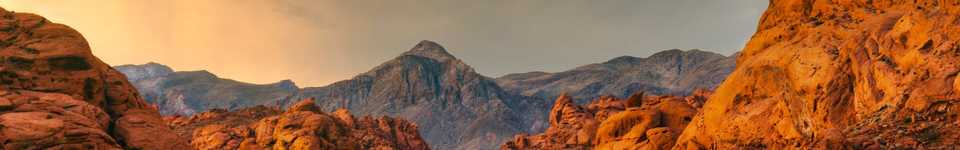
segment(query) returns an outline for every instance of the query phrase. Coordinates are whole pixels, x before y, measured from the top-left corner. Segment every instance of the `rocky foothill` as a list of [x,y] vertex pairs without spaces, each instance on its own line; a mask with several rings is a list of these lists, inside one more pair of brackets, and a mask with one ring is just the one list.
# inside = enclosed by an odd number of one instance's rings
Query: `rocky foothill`
[[550,126],[545,133],[534,135],[521,134],[516,136],[513,140],[502,145],[500,149],[513,149],[517,150],[534,149],[670,149],[680,133],[700,110],[699,106],[709,97],[710,92],[698,89],[694,94],[685,97],[675,96],[651,96],[640,93],[635,94],[626,99],[621,99],[610,96],[603,96],[583,106],[573,103],[572,98],[564,94],[557,99],[549,115]]
[[198,149],[339,149],[350,150],[354,149],[401,150],[424,150],[429,149],[428,145],[419,135],[417,125],[405,120],[382,117],[377,118],[369,117],[356,118],[346,110],[341,109],[331,113],[323,112],[315,106],[312,99],[306,99],[292,106],[285,112],[275,108],[260,106],[242,109],[236,111],[214,110],[197,114],[190,117],[173,116],[165,118],[183,139],[190,139],[189,144]]

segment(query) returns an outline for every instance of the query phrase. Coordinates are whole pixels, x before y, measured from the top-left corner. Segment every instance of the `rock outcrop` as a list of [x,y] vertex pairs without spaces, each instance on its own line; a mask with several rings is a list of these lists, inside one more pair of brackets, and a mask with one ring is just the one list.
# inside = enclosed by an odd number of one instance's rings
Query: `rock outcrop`
[[960,78],[956,77],[960,69],[960,25],[960,3],[953,1],[827,0],[772,0],[759,25],[756,33],[743,49],[735,70],[716,91],[703,107],[703,111],[683,133],[675,146],[679,149],[951,149],[960,143],[960,132],[957,101],[960,97]]
[[15,13],[0,9],[0,94],[0,138],[1,149],[143,149],[190,149],[184,141],[180,140],[161,119],[159,114],[142,99],[122,74],[114,70],[93,55],[87,43],[80,33],[65,25],[53,23],[40,16],[23,13]]
[[719,85],[734,68],[737,53],[732,56],[725,56],[715,53],[698,50],[689,50],[685,51],[673,49],[656,53],[646,58],[640,58],[628,56],[623,56],[601,63],[587,65],[566,71],[554,73],[536,72],[512,74],[497,78],[498,84],[508,91],[519,95],[538,97],[542,99],[556,99],[560,93],[567,93],[577,104],[585,104],[604,95],[610,95],[620,97],[625,97],[632,93],[641,92],[659,95],[688,95],[696,89],[712,89]]
[[191,139],[190,143],[197,149],[339,149],[387,149],[410,150],[425,150],[429,148],[425,141],[419,136],[417,125],[404,120],[385,117],[376,118],[370,117],[355,118],[345,110],[339,110],[332,114],[320,111],[314,104],[312,98],[295,104],[297,106],[282,112],[277,109],[263,106],[243,109],[231,112],[220,110],[201,113],[191,117],[172,117],[168,119],[180,134]]
[[109,135],[107,129],[111,122],[110,117],[101,109],[84,101],[75,99],[69,96],[57,93],[48,93],[28,91],[0,91],[0,112],[0,133],[0,140],[3,144],[0,149],[43,149],[47,148],[58,149],[120,149],[121,147],[113,137]]
[[[609,96],[604,96],[585,106],[579,106],[573,103],[570,97],[565,94],[559,97],[550,113],[550,126],[545,133],[531,136],[523,134],[515,136],[514,140],[501,145],[501,149],[523,150],[528,149],[671,149],[679,134],[699,111],[699,108],[692,106],[685,101],[692,99],[705,99],[705,95],[701,95],[708,92],[696,92],[701,94],[684,97],[670,96],[645,96],[641,94],[635,94],[626,100],[622,100]],[[639,101],[638,105],[630,105],[627,101]]]

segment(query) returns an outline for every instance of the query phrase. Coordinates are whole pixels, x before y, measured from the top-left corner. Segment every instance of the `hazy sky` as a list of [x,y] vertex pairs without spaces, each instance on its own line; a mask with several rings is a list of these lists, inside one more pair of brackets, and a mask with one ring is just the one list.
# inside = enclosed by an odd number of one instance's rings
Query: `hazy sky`
[[664,49],[702,49],[727,55],[739,50],[753,33],[760,16],[767,5],[767,0],[96,0],[2,0],[0,6],[12,11],[36,13],[79,30],[91,44],[94,54],[111,65],[140,64],[152,61],[168,65],[178,71],[207,69],[221,77],[256,83],[269,83],[291,78],[301,86],[320,86],[350,78],[396,56],[412,47],[421,40],[435,40],[484,75],[495,77],[510,73],[537,71],[560,71],[625,55],[644,57]]

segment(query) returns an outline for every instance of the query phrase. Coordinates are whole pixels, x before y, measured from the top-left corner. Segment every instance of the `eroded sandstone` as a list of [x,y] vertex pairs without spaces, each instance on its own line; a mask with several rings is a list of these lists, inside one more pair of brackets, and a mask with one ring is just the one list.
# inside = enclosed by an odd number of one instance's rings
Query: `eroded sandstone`
[[106,149],[190,149],[162,121],[156,109],[149,107],[128,82],[124,76],[93,56],[89,46],[81,34],[65,25],[54,23],[38,15],[6,11],[0,8],[0,93],[5,96],[0,99],[0,110],[3,134],[1,145],[6,149],[44,149],[48,148],[83,149],[91,148]]
[[420,136],[416,125],[405,120],[382,117],[378,118],[370,117],[355,118],[347,111],[343,109],[336,111],[332,114],[320,111],[315,105],[312,99],[306,99],[295,104],[284,112],[274,108],[260,106],[231,112],[220,110],[205,112],[189,117],[171,117],[167,119],[180,135],[191,140],[191,145],[198,149],[301,149],[305,150],[320,149],[381,149],[420,150],[429,149],[428,145]]
[[571,98],[564,94],[557,99],[550,113],[550,126],[545,133],[534,135],[527,135],[523,134],[515,136],[514,140],[501,145],[501,149],[513,149],[517,150],[530,149],[671,149],[681,130],[683,130],[700,109],[686,102],[705,98],[710,92],[699,90],[698,94],[685,97],[673,96],[653,96],[641,94],[636,94],[624,100],[609,96],[603,96],[584,106],[580,106],[573,103]]
[[960,48],[957,43],[960,36],[960,3],[952,1],[820,0],[772,0],[759,25],[756,33],[743,49],[734,72],[716,89],[716,93],[704,104],[703,111],[683,133],[675,147],[679,149],[916,149],[949,149],[959,144],[957,102],[959,98],[956,74],[960,71]]

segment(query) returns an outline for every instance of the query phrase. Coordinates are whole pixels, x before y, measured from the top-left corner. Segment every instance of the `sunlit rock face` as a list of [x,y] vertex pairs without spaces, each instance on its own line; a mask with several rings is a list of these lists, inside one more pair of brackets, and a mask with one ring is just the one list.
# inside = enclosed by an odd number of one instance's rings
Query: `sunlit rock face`
[[39,15],[9,12],[0,8],[0,136],[0,149],[190,149],[183,140],[179,139],[161,119],[156,109],[149,106],[129,83],[124,75],[114,70],[91,54],[91,50],[82,35],[68,26],[51,22]]
[[960,98],[957,74],[960,69],[960,53],[957,42],[960,37],[960,28],[957,21],[960,16],[960,3],[953,1],[802,0],[772,0],[759,25],[757,32],[742,51],[735,70],[716,91],[703,107],[703,111],[682,134],[675,147],[683,149],[699,148],[714,149],[792,148],[805,149],[888,149],[915,148],[946,149],[958,144],[959,137],[956,99]]
[[684,97],[674,96],[652,96],[641,94],[636,94],[626,99],[621,99],[609,96],[604,96],[583,106],[572,103],[572,98],[564,94],[557,99],[549,115],[550,127],[543,133],[534,135],[520,134],[515,136],[513,140],[502,144],[500,148],[505,150],[544,149],[647,149],[654,150],[671,149],[680,133],[700,110],[692,102],[701,101],[707,98],[710,92],[699,90],[693,95]]
[[297,103],[284,112],[274,107],[259,106],[241,109],[234,111],[216,110],[200,113],[191,117],[173,116],[166,118],[181,136],[191,140],[190,144],[198,149],[300,149],[304,150],[323,149],[337,149],[350,150],[354,149],[403,150],[426,150],[430,148],[419,134],[416,124],[402,119],[396,119],[388,117],[369,117],[355,118],[346,110],[339,110],[331,114],[321,111],[315,106],[313,99],[307,99]]

